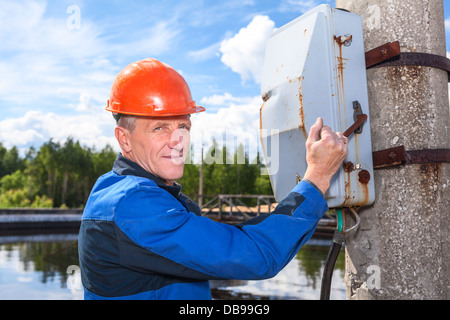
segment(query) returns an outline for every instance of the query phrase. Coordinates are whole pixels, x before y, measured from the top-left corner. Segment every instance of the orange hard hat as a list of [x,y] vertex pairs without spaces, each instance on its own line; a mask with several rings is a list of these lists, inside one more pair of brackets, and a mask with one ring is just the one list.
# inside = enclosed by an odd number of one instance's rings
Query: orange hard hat
[[133,63],[124,68],[116,77],[111,88],[110,96],[106,110],[116,113],[143,116],[169,116],[190,114],[205,111],[205,108],[196,105],[192,99],[190,90],[186,82],[182,76],[170,66],[155,59],[148,58]]

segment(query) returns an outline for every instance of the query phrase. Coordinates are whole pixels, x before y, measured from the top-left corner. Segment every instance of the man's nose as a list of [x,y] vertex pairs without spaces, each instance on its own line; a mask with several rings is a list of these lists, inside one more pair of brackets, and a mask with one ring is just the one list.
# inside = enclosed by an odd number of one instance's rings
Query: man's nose
[[176,131],[174,131],[171,136],[170,140],[168,144],[168,147],[172,149],[181,149],[183,146],[183,142],[184,138],[182,134]]

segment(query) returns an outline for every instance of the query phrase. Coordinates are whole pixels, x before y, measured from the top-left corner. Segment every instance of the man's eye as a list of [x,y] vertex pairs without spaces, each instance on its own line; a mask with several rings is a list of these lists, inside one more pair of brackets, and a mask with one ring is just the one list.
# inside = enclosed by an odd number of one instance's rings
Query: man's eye
[[154,131],[158,131],[162,130],[162,127],[158,127],[154,128]]

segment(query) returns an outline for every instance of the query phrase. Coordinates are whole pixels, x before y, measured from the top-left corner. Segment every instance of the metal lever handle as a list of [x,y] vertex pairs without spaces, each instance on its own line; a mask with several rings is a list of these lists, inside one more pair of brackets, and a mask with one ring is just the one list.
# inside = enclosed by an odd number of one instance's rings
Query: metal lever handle
[[343,134],[344,136],[348,138],[351,134],[355,132],[358,128],[362,126],[363,124],[367,119],[367,115],[365,114],[359,114],[358,116],[357,114],[357,119],[355,123],[350,126]]

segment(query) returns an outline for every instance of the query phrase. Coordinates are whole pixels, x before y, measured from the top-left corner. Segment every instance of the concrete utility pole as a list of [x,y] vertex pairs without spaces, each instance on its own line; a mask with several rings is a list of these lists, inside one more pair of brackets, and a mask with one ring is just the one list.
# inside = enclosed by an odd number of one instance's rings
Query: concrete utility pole
[[[433,164],[411,164],[375,170],[376,201],[373,206],[359,209],[361,221],[358,231],[347,239],[346,250],[346,278],[348,299],[450,299],[450,163]],[[420,66],[390,66],[367,70],[373,152],[402,145],[408,150],[439,149],[450,147],[449,136],[448,77],[445,71],[435,68]],[[400,42],[401,52],[420,52],[446,56],[445,31],[442,0],[336,0],[336,6],[358,14],[363,18],[366,51],[396,40]]]

